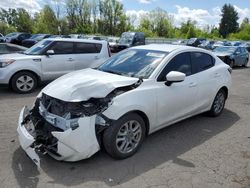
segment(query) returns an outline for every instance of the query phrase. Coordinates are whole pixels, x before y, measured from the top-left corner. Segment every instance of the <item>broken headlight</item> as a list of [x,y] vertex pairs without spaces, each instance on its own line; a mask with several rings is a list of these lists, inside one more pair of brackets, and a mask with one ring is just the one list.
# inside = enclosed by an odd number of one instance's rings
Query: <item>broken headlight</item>
[[112,101],[108,98],[92,98],[87,101],[79,102],[66,102],[49,96],[42,93],[41,102],[46,109],[51,113],[59,116],[62,117],[68,116],[70,113],[70,117],[66,119],[72,119],[87,116],[91,116],[102,112],[108,108],[109,104]]

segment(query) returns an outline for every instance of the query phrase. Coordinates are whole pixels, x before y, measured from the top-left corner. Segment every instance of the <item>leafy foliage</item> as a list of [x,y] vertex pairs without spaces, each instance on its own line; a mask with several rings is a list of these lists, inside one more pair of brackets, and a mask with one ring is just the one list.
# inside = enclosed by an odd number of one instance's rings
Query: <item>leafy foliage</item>
[[[195,21],[189,20],[181,23],[180,27],[176,27],[173,25],[174,17],[171,17],[165,10],[158,8],[144,14],[139,18],[135,15],[126,15],[123,6],[122,1],[118,0],[65,0],[65,7],[60,7],[60,0],[53,0],[54,3],[52,7],[46,4],[41,11],[32,16],[25,9],[10,9],[6,10],[2,8],[0,10],[0,32],[4,34],[16,31],[34,33],[67,34],[73,33],[86,34],[96,34],[120,36],[124,31],[137,31],[144,32],[147,37],[186,38],[199,37],[213,39],[227,38],[234,40],[250,40],[250,26],[248,17],[244,19],[240,27],[238,22],[238,13],[231,4],[225,4],[222,8],[222,17],[219,27],[210,26],[200,29]],[[64,14],[60,14],[62,10],[65,10]],[[139,24],[135,21],[139,19]]]

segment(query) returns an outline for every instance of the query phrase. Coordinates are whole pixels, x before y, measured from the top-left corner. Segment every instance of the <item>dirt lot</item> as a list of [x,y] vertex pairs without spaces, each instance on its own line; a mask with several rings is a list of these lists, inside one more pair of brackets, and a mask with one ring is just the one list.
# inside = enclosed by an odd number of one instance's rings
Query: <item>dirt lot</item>
[[217,118],[211,118],[201,115],[189,119],[166,128],[148,137],[139,152],[134,156],[128,159],[121,161],[114,160],[103,152],[99,152],[90,159],[73,163],[59,162],[47,156],[42,157],[41,162],[41,169],[38,170],[31,160],[28,158],[20,147],[17,138],[16,129],[19,112],[22,106],[26,105],[31,105],[39,91],[35,93],[27,95],[18,95],[5,88],[0,88],[0,187],[29,187],[131,187],[129,188],[149,187],[206,188],[227,187],[225,188],[250,187],[250,68],[236,68],[233,72],[233,86],[223,114]]

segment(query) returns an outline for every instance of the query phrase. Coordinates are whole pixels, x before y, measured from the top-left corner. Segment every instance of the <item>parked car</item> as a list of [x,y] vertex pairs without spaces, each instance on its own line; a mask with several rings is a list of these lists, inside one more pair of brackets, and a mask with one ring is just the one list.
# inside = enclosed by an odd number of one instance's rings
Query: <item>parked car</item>
[[5,42],[3,34],[0,33],[0,40],[1,44],[3,42]]
[[213,48],[214,49],[218,47],[227,46],[232,46],[232,43],[228,41],[218,41],[214,43]]
[[80,39],[83,39],[84,37],[84,35],[82,34],[70,34],[70,36],[69,34],[70,38],[73,38],[78,39],[76,38]]
[[203,42],[199,45],[197,46],[200,48],[202,48],[208,50],[212,50],[213,48],[214,43],[215,45],[215,41],[207,41],[209,40]]
[[0,43],[0,55],[4,54],[8,54],[13,53],[22,52],[26,50],[27,50],[27,48],[22,46],[17,45],[8,43]]
[[186,45],[187,44],[187,40],[180,40],[172,42],[173,45]]
[[187,46],[199,47],[198,46],[203,42],[207,40],[203,38],[202,38],[190,38],[187,42]]
[[109,37],[108,40],[109,45],[111,52],[116,52],[115,47],[116,49],[117,43],[118,45],[119,38],[115,37]]
[[210,52],[202,49],[175,45],[148,45],[130,48],[113,56],[96,69],[86,69],[65,75],[46,86],[37,97],[34,107],[30,110],[25,106],[21,111],[17,130],[21,147],[36,164],[40,165],[39,155],[35,151],[40,150],[43,154],[47,153],[58,160],[75,161],[88,158],[98,151],[102,144],[109,155],[118,159],[122,159],[132,156],[138,150],[146,136],[167,126],[200,113],[207,112],[212,116],[218,116],[222,113],[231,83],[231,68]]
[[238,66],[244,66],[246,67],[248,63],[249,57],[249,52],[245,49],[247,48],[242,47],[230,46],[228,47],[224,46],[222,47],[218,47],[213,50],[214,54],[220,58],[223,61],[231,67]]
[[27,39],[31,37],[31,34],[26,33],[14,32],[15,33],[11,33],[5,36],[5,42],[11,43],[19,45],[21,45],[23,40]]
[[123,33],[122,33],[121,37],[118,43],[115,48],[115,52],[117,52],[121,51],[130,47],[142,45],[145,45],[145,36],[143,32],[125,32]]
[[50,34],[34,34],[36,35],[31,35],[33,36],[28,39],[23,40],[22,42],[22,46],[24,46],[28,48],[32,46],[38,42],[42,40],[51,36]]
[[108,43],[105,41],[99,41],[79,39],[70,39],[57,38],[53,39],[45,39],[41,41],[24,52],[22,53],[10,54],[0,56],[0,84],[7,84],[15,91],[19,93],[30,93],[35,89],[39,82],[48,81],[53,80],[65,74],[73,71],[90,67],[97,67],[107,59],[110,55],[108,47]]
[[244,43],[240,46],[242,47],[245,47],[249,53],[250,51],[250,43],[248,42]]

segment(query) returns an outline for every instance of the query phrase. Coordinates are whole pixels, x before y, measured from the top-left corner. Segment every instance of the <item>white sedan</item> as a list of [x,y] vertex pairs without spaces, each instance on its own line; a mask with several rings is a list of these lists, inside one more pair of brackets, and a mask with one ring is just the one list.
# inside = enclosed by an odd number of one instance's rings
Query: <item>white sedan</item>
[[19,118],[18,133],[21,146],[32,160],[39,166],[40,162],[38,153],[48,154],[58,160],[75,161],[88,158],[99,150],[101,145],[113,158],[123,159],[132,155],[138,150],[146,136],[169,125],[200,113],[207,112],[212,116],[217,116],[222,113],[231,83],[231,68],[210,52],[205,50],[191,47],[170,45],[146,45],[128,49],[112,57],[99,67],[95,69],[86,69],[70,73],[59,78],[44,88],[38,96],[31,111],[26,106],[22,110]]

